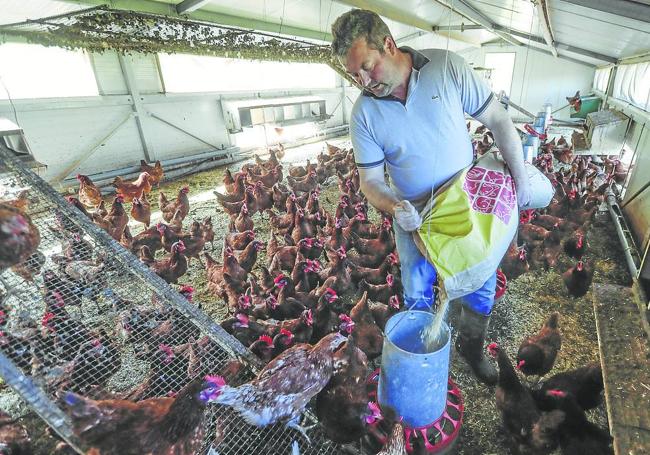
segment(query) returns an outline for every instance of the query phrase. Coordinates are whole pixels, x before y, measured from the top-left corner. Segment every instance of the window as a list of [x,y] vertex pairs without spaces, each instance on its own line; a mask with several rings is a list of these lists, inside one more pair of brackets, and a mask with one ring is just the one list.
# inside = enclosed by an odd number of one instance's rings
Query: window
[[336,73],[328,66],[324,64],[273,62],[223,58],[204,56],[159,54],[159,58],[165,87],[168,92],[244,91],[280,89],[332,88],[336,86]]
[[485,67],[491,69],[490,85],[493,92],[498,93],[503,90],[509,97],[510,93],[514,67],[515,57],[515,53],[487,53],[485,56]]
[[614,82],[613,97],[626,101],[639,108],[650,112],[650,62],[643,62],[643,63],[624,65],[619,65]]
[[8,99],[10,94],[11,99],[88,96],[98,96],[98,90],[92,67],[86,53],[82,51],[71,51],[60,48],[18,43],[5,43],[0,46],[0,77],[2,84],[0,84],[0,99]]
[[608,83],[612,67],[608,67],[604,68],[596,69],[594,77],[593,88],[603,93],[607,93]]

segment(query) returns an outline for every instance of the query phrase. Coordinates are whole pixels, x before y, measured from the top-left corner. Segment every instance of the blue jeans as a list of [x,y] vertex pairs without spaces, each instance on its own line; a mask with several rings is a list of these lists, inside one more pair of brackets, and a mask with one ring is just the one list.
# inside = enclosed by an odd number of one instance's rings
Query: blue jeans
[[[417,248],[413,239],[412,234],[401,229],[398,224],[394,223],[396,246],[401,264],[401,274],[404,291],[404,301],[406,309],[430,310],[434,301],[433,285],[436,280],[436,271],[432,264],[427,261]],[[494,298],[496,287],[496,272],[486,281],[480,289],[461,298],[462,304],[478,314],[489,315],[494,304]]]

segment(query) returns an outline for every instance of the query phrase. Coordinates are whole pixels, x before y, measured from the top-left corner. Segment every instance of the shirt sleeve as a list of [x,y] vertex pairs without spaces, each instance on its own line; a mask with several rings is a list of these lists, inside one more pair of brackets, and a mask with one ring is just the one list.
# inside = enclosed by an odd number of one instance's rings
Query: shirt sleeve
[[454,77],[459,90],[464,112],[473,117],[479,116],[487,107],[493,97],[493,93],[483,78],[474,71],[467,63],[464,59],[457,54],[449,52],[449,63],[452,77]]
[[355,108],[353,109],[350,121],[350,132],[356,164],[358,168],[365,169],[376,167],[384,164],[385,156],[382,148],[378,145],[369,129],[364,117],[360,112],[359,106],[355,104]]

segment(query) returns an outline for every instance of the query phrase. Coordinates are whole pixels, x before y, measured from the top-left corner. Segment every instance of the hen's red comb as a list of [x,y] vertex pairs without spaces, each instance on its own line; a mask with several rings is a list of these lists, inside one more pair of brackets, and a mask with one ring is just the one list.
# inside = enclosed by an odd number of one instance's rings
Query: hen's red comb
[[204,377],[204,381],[215,385],[218,387],[222,387],[226,385],[226,382],[223,377],[219,376],[215,376],[207,375]]
[[553,390],[549,390],[545,393],[549,396],[559,397],[562,398],[566,397],[567,394],[564,391],[556,389],[551,389]]
[[261,335],[259,338],[259,340],[264,342],[268,345],[271,346],[273,345],[273,341],[271,337],[268,335]]
[[332,295],[333,296],[337,296],[337,294],[335,290],[331,288],[327,287],[329,288],[326,288],[326,292]]

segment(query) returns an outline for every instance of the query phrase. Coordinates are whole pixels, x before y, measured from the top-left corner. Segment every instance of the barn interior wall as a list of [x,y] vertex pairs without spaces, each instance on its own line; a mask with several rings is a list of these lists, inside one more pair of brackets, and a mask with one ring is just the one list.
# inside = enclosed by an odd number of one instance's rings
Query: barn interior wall
[[[126,56],[121,60],[114,51],[100,54],[91,54],[91,58],[100,95],[95,97],[24,99],[0,102],[0,115],[16,121],[23,128],[35,158],[48,166],[44,178],[50,181],[64,175],[93,174],[134,165],[146,157],[145,150],[151,160],[178,158],[236,145],[236,138],[227,131],[221,104],[222,99],[236,98],[241,99],[298,96],[318,96],[326,100],[327,113],[333,115],[320,127],[327,128],[345,125],[348,119],[345,114],[352,107],[348,98],[354,99],[353,88],[343,89],[339,87],[329,89],[299,90],[290,89],[260,92],[166,94],[156,57],[152,54],[135,54]],[[122,65],[130,65],[133,86],[129,90],[129,82]],[[139,95],[135,100],[131,93]],[[75,162],[84,159],[75,167]],[[344,92],[349,96],[343,100]]]
[[630,173],[622,203],[623,212],[629,224],[636,241],[638,249],[642,252],[646,251],[650,243],[650,171],[650,125],[634,121],[625,142],[633,154],[633,167]]
[[[485,54],[494,52],[503,53],[516,53],[510,97],[513,102],[533,113],[540,111],[545,103],[551,103],[554,110],[567,104],[565,97],[573,95],[578,89],[583,93],[588,93],[593,81],[595,70],[592,66],[579,64],[568,60],[554,57],[530,48],[500,45],[486,45],[480,48],[470,48],[457,52],[475,66],[485,66]],[[559,111],[555,114],[556,118],[569,118],[568,107]],[[512,110],[511,115],[521,117],[522,113]]]

